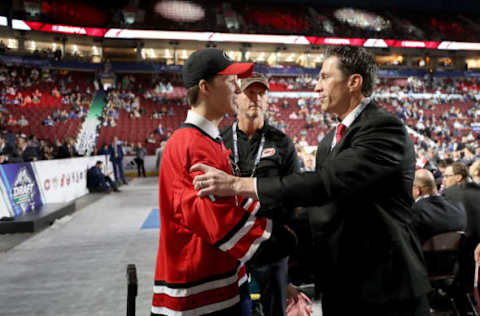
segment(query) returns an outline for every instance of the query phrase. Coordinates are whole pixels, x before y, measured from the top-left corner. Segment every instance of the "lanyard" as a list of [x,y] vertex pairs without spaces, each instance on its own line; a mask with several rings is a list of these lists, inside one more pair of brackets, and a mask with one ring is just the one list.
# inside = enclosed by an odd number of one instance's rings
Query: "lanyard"
[[[235,121],[232,126],[233,138],[234,163],[238,165],[239,161],[238,142],[237,127],[238,121]],[[260,143],[256,157],[254,164],[254,167],[251,174],[252,178],[260,161],[265,142],[265,136],[263,132],[262,133],[261,139]]]

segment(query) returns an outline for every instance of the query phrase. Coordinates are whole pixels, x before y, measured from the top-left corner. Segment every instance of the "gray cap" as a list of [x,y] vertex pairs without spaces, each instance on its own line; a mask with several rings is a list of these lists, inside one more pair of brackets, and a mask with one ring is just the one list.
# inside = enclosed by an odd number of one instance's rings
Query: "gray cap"
[[245,78],[240,80],[240,87],[243,92],[249,86],[254,83],[259,83],[263,85],[267,88],[267,91],[269,89],[269,85],[268,81],[264,75],[260,73],[256,72],[253,72],[250,77]]

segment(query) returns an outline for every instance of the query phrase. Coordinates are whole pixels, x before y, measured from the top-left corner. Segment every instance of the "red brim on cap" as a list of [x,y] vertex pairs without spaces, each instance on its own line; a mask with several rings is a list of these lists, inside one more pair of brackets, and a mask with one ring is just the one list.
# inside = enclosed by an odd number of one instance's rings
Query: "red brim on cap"
[[254,68],[254,64],[252,63],[233,63],[222,71],[217,73],[219,74],[226,75],[232,75],[236,74],[240,78],[245,78],[250,77],[252,73]]

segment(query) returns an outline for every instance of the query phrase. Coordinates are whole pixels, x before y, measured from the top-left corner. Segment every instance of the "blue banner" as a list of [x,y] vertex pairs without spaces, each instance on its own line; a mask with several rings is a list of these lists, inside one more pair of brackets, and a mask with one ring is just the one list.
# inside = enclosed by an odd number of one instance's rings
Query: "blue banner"
[[42,199],[36,180],[34,172],[30,163],[19,163],[17,164],[10,164],[0,165],[0,176],[5,192],[6,198],[10,204],[11,208],[16,216],[19,216],[28,212],[35,210],[43,205]]

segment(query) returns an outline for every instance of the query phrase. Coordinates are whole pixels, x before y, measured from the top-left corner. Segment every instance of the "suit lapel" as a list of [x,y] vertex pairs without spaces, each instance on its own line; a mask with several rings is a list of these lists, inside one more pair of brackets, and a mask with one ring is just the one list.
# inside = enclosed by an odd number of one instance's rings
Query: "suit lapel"
[[320,143],[318,147],[317,152],[316,166],[321,166],[325,160],[330,154],[331,152],[330,150],[333,139],[334,133],[335,133],[335,129],[331,129]]
[[374,110],[376,106],[376,105],[373,101],[368,104],[352,124],[345,130],[345,134],[343,136],[341,140],[333,149],[331,154],[334,158],[338,153],[339,151],[343,149],[344,146],[349,146],[352,142],[347,140],[352,138],[350,134],[355,132],[357,126],[358,126],[362,123],[362,119],[365,118],[366,114],[370,111]]

